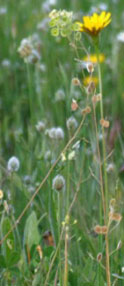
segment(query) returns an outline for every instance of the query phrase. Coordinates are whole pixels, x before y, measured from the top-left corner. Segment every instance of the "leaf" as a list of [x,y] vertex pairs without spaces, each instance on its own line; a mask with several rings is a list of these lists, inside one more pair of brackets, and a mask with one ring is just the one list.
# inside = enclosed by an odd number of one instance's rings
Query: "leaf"
[[12,251],[9,261],[7,263],[8,266],[15,266],[13,265],[17,264],[18,260],[19,262],[20,256],[19,252],[15,251],[13,253]]
[[6,268],[6,263],[3,255],[0,255],[0,268]]
[[[6,262],[6,264],[7,264],[11,256],[12,251],[13,253],[14,247],[14,236],[12,231],[8,236],[6,240],[2,243],[1,250],[2,248],[2,253]],[[10,219],[7,217],[6,217],[2,219],[1,226],[1,236],[4,237],[11,228],[12,227],[11,224]]]
[[29,249],[30,250],[33,245],[35,245],[39,244],[40,238],[40,236],[38,230],[38,223],[36,215],[34,211],[32,211],[32,212],[28,218],[27,218],[24,231],[24,246],[27,245]]

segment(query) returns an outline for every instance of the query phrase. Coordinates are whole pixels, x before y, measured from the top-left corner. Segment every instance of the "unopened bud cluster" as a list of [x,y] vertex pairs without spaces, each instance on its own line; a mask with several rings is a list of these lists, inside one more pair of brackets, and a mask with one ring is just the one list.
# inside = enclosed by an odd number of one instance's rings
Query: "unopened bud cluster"
[[75,31],[78,32],[78,28],[76,23],[73,23],[73,12],[69,12],[65,10],[57,10],[55,9],[51,11],[49,15],[50,19],[50,23],[49,23],[51,30],[51,32],[52,36],[57,37],[57,36],[66,37],[70,36],[74,30]]

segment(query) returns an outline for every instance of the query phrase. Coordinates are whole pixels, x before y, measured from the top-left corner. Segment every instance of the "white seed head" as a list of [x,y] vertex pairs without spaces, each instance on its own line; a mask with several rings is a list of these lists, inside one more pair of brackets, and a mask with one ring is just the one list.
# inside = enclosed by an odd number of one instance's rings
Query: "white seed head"
[[65,188],[65,180],[63,176],[62,175],[58,175],[55,177],[54,178],[52,182],[52,188],[58,191],[60,191]]
[[7,167],[8,171],[13,172],[17,172],[18,171],[20,166],[20,162],[18,158],[14,156],[10,158],[8,162]]
[[35,124],[36,129],[38,132],[42,132],[45,128],[45,123],[42,121],[38,121],[36,125]]
[[78,125],[77,120],[76,121],[75,117],[71,116],[73,117],[68,118],[66,123],[68,130],[72,131],[76,129]]

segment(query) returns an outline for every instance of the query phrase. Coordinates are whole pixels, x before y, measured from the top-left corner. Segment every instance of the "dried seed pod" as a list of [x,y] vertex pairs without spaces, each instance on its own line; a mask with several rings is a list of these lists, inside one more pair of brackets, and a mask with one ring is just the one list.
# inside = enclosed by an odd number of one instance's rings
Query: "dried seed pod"
[[92,62],[90,62],[86,64],[87,71],[90,73],[93,73],[94,70],[94,66]]
[[91,111],[91,110],[90,106],[87,106],[86,108],[82,110],[82,115],[85,115],[90,113]]
[[92,98],[92,102],[95,103],[99,102],[101,99],[101,94],[96,94],[98,95],[94,95]]
[[111,211],[109,214],[109,218],[111,221],[115,221],[120,222],[122,218],[121,214],[119,213],[115,213]]
[[76,111],[78,108],[79,107],[76,101],[76,100],[73,99],[71,105],[71,109],[72,111]]
[[102,253],[98,253],[97,257],[97,261],[100,262],[101,262],[102,258]]
[[110,124],[109,121],[102,118],[100,121],[101,126],[105,128],[108,128]]
[[87,89],[88,94],[90,94],[94,92],[96,88],[94,81],[91,81],[88,86]]
[[77,78],[73,78],[72,81],[72,85],[76,86],[80,86],[80,80]]
[[102,226],[96,225],[94,229],[94,231],[98,234],[104,234],[102,235],[107,234],[108,229],[107,226]]

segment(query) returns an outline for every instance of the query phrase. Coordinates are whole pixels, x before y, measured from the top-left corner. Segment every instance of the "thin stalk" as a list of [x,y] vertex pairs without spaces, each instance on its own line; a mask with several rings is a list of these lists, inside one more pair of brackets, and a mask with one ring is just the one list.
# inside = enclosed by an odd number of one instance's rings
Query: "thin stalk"
[[[108,216],[108,183],[107,179],[106,164],[106,146],[105,137],[104,128],[102,125],[102,143],[103,161],[103,169],[104,175],[105,193],[105,204],[106,208],[105,215],[105,223],[107,226]],[[100,112],[101,118],[104,118],[103,105],[103,100],[102,87],[102,83],[101,68],[99,58],[99,53],[98,44],[96,47],[97,60],[98,68],[99,87],[99,91],[101,95],[100,106]],[[106,270],[107,286],[111,286],[110,269],[109,251],[109,245],[108,232],[105,236],[106,250]]]
[[[61,236],[61,195],[58,191],[58,240]],[[61,255],[61,247],[59,247],[59,280],[60,286],[62,286],[62,270]]]
[[[100,222],[101,226],[103,223],[102,214],[102,210],[103,208],[104,218],[104,225],[105,223],[106,212],[105,199],[104,192],[103,179],[102,170],[101,157],[99,144],[98,131],[96,116],[95,104],[93,102],[93,113],[95,128],[96,137],[97,151],[98,155],[99,167],[100,183],[101,193],[102,200],[100,202],[100,207],[99,212]],[[99,252],[101,252],[103,239],[102,240],[102,236],[99,236]],[[99,262],[99,286],[101,286],[101,266]]]
[[65,231],[65,260],[64,275],[64,286],[68,286],[68,226],[66,226]]
[[29,98],[29,102],[30,112],[31,122],[32,122],[34,117],[33,110],[33,103],[32,92],[32,88],[31,75],[29,67],[29,66],[28,62],[26,65],[27,73],[28,86]]

